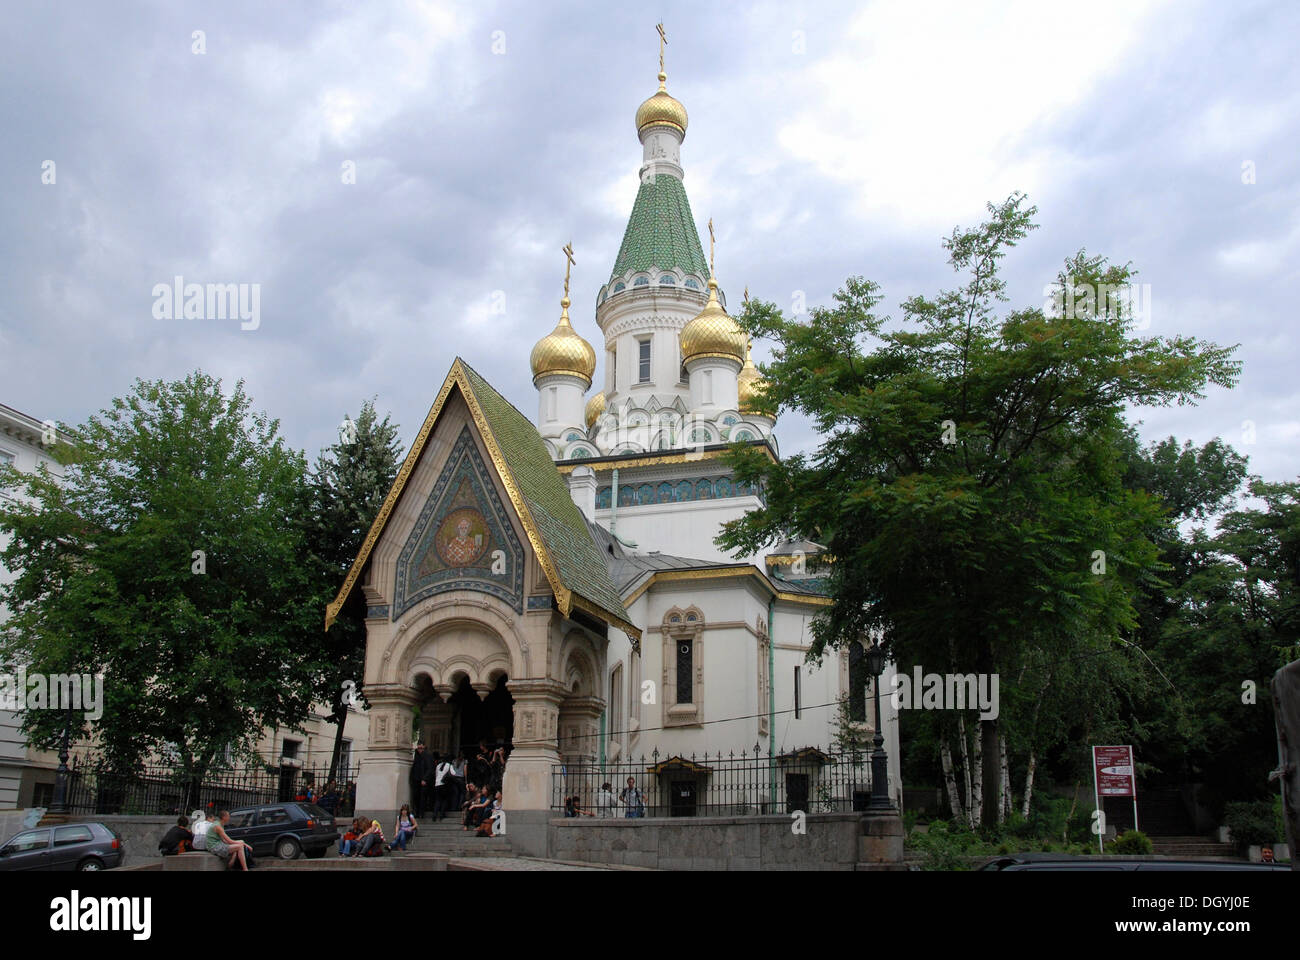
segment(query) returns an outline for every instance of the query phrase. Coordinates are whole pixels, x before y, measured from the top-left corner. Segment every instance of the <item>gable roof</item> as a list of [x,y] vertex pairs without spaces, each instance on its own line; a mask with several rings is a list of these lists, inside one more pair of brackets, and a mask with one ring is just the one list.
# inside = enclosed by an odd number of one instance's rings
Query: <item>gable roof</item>
[[642,632],[626,619],[626,610],[585,521],[533,424],[461,359],[457,357],[335,599],[327,608],[324,627],[328,630],[356,584],[422,454],[426,442],[453,389],[459,390],[467,405],[492,462],[544,571],[561,613],[568,618],[575,606],[628,634],[637,643]]

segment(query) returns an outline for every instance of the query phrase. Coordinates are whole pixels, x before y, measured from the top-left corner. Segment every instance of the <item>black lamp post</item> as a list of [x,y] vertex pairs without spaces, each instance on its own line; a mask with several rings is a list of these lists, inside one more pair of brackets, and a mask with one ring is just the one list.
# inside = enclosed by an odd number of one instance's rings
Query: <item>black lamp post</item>
[[881,720],[879,680],[885,666],[885,654],[879,643],[873,643],[866,651],[866,666],[873,677],[875,712],[874,748],[871,759],[872,773],[872,789],[869,810],[876,811],[893,809],[888,792],[888,757],[883,747],[884,741]]
[[65,719],[60,746],[59,758],[60,762],[56,772],[55,790],[52,804],[48,812],[57,816],[66,816],[68,812],[67,803],[67,789],[70,727],[71,719],[69,714]]

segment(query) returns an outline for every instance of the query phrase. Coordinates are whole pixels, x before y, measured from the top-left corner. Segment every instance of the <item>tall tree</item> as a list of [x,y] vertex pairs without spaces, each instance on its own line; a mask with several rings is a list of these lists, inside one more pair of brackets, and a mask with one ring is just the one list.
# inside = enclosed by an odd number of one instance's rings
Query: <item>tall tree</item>
[[[305,532],[315,567],[315,581],[319,587],[318,612],[335,596],[398,473],[401,449],[397,440],[398,428],[387,415],[379,421],[372,400],[365,401],[356,419],[345,418],[339,429],[339,440],[320,452],[311,479],[309,507],[302,513]],[[364,668],[365,636],[365,603],[360,590],[354,592],[321,644],[322,666],[315,683],[318,701],[332,705],[330,719],[336,726],[329,778],[336,778],[352,691],[360,692]]]
[[[9,477],[25,495],[0,503],[0,528],[13,533],[2,559],[18,576],[0,592],[11,613],[0,641],[5,656],[46,673],[104,671],[104,714],[93,730],[96,744],[119,769],[172,750],[190,778],[199,779],[225,747],[249,747],[267,725],[300,723],[311,703],[316,611],[301,602],[310,592],[309,572],[295,514],[305,487],[306,461],[277,435],[279,423],[253,411],[240,383],[227,397],[219,381],[198,371],[179,382],[137,381],[130,393],[72,432],[76,443],[55,452],[67,467],[63,485],[44,475]],[[49,746],[58,739],[66,716],[34,709],[23,714],[24,729],[35,743]],[[76,716],[73,734],[87,732]]]
[[[773,304],[751,300],[740,322],[753,334],[775,340],[774,360],[761,368],[769,384],[761,403],[770,412],[789,408],[808,414],[824,439],[815,453],[771,463],[754,451],[739,449],[728,455],[739,480],[764,484],[767,505],[727,524],[717,541],[726,549],[755,553],[792,528],[826,545],[834,560],[825,571],[834,603],[815,623],[811,656],[881,628],[890,652],[902,661],[950,664],[953,671],[1012,674],[1025,647],[1044,650],[1051,661],[1080,639],[1101,649],[1133,624],[1135,585],[1157,565],[1156,548],[1146,533],[1160,501],[1124,486],[1119,444],[1126,404],[1192,403],[1210,383],[1231,387],[1240,369],[1232,350],[1187,337],[1139,337],[1123,300],[1095,293],[1128,285],[1132,270],[1082,252],[1068,260],[1057,279],[1068,309],[1047,312],[1037,306],[996,315],[1006,295],[999,262],[1033,227],[1035,209],[1013,194],[978,228],[956,231],[943,243],[953,267],[966,282],[933,298],[917,296],[904,301],[905,327],[876,314],[878,285],[855,276],[835,296],[835,307],[813,309],[807,324],[785,318]],[[985,822],[992,822],[1001,800],[997,720],[981,720]]]

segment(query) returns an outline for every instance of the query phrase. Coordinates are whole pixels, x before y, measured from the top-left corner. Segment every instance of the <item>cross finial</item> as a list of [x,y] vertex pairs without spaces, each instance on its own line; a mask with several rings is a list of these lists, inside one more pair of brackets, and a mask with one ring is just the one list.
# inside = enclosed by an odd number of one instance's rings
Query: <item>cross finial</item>
[[572,244],[570,240],[561,251],[565,254],[566,262],[564,285],[564,296],[567,300],[569,294],[570,272],[571,266],[576,264],[573,254]]
[[710,238],[710,272],[712,276],[715,273],[714,264],[715,242],[714,229],[711,217],[708,223],[708,230]]
[[749,297],[747,284],[744,289],[743,298],[742,302],[747,306],[749,301]]
[[661,83],[665,78],[665,73],[664,48],[667,43],[664,27],[662,21],[656,25],[656,29],[659,35],[659,70]]

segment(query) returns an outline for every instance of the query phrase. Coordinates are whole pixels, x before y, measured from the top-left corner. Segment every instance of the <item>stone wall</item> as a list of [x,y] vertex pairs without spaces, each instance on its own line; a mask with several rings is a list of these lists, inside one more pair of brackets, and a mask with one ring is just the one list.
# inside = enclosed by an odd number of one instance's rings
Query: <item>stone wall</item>
[[627,865],[672,870],[853,870],[859,859],[859,839],[862,835],[862,818],[858,813],[807,814],[805,834],[794,834],[790,816],[770,816],[613,819],[551,819],[548,825],[550,857],[561,860]]

